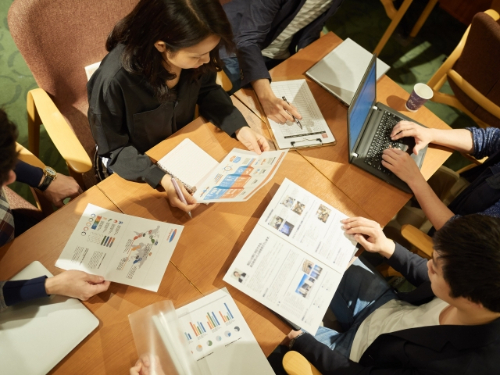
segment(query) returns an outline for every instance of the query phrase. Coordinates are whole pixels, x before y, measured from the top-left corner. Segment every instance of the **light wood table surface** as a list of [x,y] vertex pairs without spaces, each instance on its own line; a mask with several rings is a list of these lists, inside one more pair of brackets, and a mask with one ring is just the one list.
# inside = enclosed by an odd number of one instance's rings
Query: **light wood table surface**
[[[54,368],[50,373],[57,374],[128,374],[130,367],[134,365],[137,359],[137,354],[128,319],[128,315],[148,305],[161,300],[170,299],[178,307],[198,299],[201,295],[176,268],[173,264],[169,264],[158,293],[116,283],[111,283],[109,290],[93,297],[84,303],[99,320],[99,326]],[[97,187],[92,187],[73,201],[0,249],[0,280],[9,279],[33,261],[38,260],[54,275],[63,272],[54,265],[89,202],[114,212],[121,212]]]
[[[165,193],[156,191],[146,184],[133,183],[114,174],[98,185],[110,200],[125,213],[142,217],[184,225],[185,227],[174,252],[171,261],[204,295],[227,286],[265,354],[269,355],[291,329],[271,311],[256,301],[223,282],[223,277],[281,183],[286,177],[308,190],[338,209],[349,215],[368,215],[322,175],[305,159],[295,152],[289,152],[273,179],[268,183],[247,202],[201,205],[191,213],[194,218],[190,220],[187,214],[170,206],[166,199]],[[180,143],[183,139],[189,138],[219,162],[235,147],[242,148],[241,144],[220,131],[200,117],[175,134],[146,153],[154,160],[158,160]]]
[[[323,88],[305,76],[305,72],[342,42],[340,38],[330,32],[270,71],[273,80],[278,81],[306,78],[313,95],[322,113],[337,141],[336,145],[314,148],[303,148],[296,151],[313,165],[328,179],[337,187],[367,212],[375,220],[384,226],[398,212],[411,196],[353,165],[349,164],[348,157],[347,116],[347,107]],[[377,100],[383,103],[428,127],[444,129],[450,129],[447,125],[425,107],[421,108],[418,112],[412,113],[406,110],[405,103],[410,94],[385,75],[377,83]],[[438,169],[451,154],[449,150],[431,144],[427,153],[421,170],[426,180]],[[233,95],[254,112],[261,121],[267,121],[261,106],[254,91],[250,89],[241,89]]]

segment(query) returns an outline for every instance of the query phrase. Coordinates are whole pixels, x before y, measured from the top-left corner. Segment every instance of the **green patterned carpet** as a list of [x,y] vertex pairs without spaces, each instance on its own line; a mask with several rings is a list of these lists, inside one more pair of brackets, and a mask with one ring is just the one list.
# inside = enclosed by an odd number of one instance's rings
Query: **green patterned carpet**
[[[413,39],[406,37],[426,4],[427,0],[415,0],[379,57],[391,66],[388,76],[409,92],[416,82],[426,82],[456,45],[467,28],[437,6],[433,11],[418,35]],[[19,126],[19,142],[27,146],[26,94],[29,90],[38,87],[14,43],[9,32],[7,22],[7,12],[13,0],[0,0],[0,106],[6,110],[9,116]],[[383,7],[378,0],[346,0],[336,15],[329,20],[325,28],[334,32],[342,38],[349,37],[369,50],[373,50],[390,22],[386,15]],[[472,120],[458,111],[447,106],[431,102],[425,105],[439,117],[454,128],[462,128],[466,126],[476,126]],[[66,165],[42,128],[40,158],[48,165],[53,166],[58,172],[67,173]],[[457,153],[445,164],[456,170],[468,163]],[[23,196],[32,200],[30,190],[19,184],[15,184],[11,187]],[[443,91],[451,91],[449,87],[445,87]]]

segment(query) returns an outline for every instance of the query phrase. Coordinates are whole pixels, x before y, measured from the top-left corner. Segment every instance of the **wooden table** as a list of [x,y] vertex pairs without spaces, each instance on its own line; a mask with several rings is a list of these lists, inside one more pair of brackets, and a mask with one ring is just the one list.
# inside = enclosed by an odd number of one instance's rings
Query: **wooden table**
[[[370,217],[384,225],[398,212],[411,196],[353,165],[348,163],[347,114],[347,108],[338,100],[319,85],[305,76],[305,72],[343,41],[331,32],[299,52],[270,71],[272,79],[278,81],[305,78],[320,109],[337,141],[336,145],[317,148],[304,148],[296,151],[314,166],[339,189],[366,211]],[[429,127],[444,129],[450,129],[447,125],[426,108],[421,108],[417,113],[411,113],[405,109],[405,103],[409,94],[385,75],[377,84],[377,100]],[[450,150],[431,144],[428,151],[421,172],[427,180],[438,169],[451,154]],[[241,89],[233,95],[250,109],[263,121],[267,120],[253,89]]]
[[[200,205],[193,213],[193,219],[189,220],[188,215],[177,209],[173,209],[169,206],[164,193],[159,192],[144,184],[139,184],[124,180],[115,174],[98,185],[105,195],[125,213],[142,217],[184,225],[185,227],[177,245],[171,261],[201,293],[207,294],[225,286],[229,289],[265,354],[269,355],[289,331],[290,327],[282,322],[273,312],[251,298],[223,282],[222,278],[231,264],[281,183],[286,176],[290,179],[348,215],[368,215],[364,211],[320,174],[313,166],[296,152],[291,151],[286,157],[273,179],[268,183],[247,202]],[[218,161],[222,160],[233,147],[242,147],[241,144],[202,119],[199,118],[149,151],[148,155],[155,160],[159,159],[188,137]]]
[[[128,315],[152,303],[166,299],[172,300],[177,308],[201,297],[200,293],[177,269],[174,265],[170,264],[157,294],[149,291],[116,283],[112,283],[108,291],[95,296],[83,303],[100,321],[98,328],[94,331],[54,368],[51,373],[58,374],[126,374],[138,358],[128,319]],[[112,211],[121,212],[97,187],[93,187],[69,204],[51,215],[40,223],[0,249],[0,280],[9,279],[33,261],[38,260],[54,275],[62,272],[54,265],[87,205],[91,203]]]

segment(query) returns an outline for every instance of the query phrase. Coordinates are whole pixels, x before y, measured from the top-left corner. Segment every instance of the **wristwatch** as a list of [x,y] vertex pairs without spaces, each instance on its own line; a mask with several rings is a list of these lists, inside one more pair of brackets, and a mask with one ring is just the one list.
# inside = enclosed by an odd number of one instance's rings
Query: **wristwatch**
[[56,171],[53,168],[46,166],[43,171],[45,178],[44,178],[42,183],[38,186],[38,189],[42,192],[46,190],[53,180],[55,180],[57,175]]

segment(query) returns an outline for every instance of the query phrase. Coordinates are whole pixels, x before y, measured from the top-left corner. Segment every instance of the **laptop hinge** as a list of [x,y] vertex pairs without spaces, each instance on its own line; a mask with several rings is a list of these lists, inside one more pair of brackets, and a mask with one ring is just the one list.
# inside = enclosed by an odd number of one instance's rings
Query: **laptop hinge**
[[352,156],[357,158],[358,156],[358,154],[354,152],[352,152],[351,156],[352,154]]

